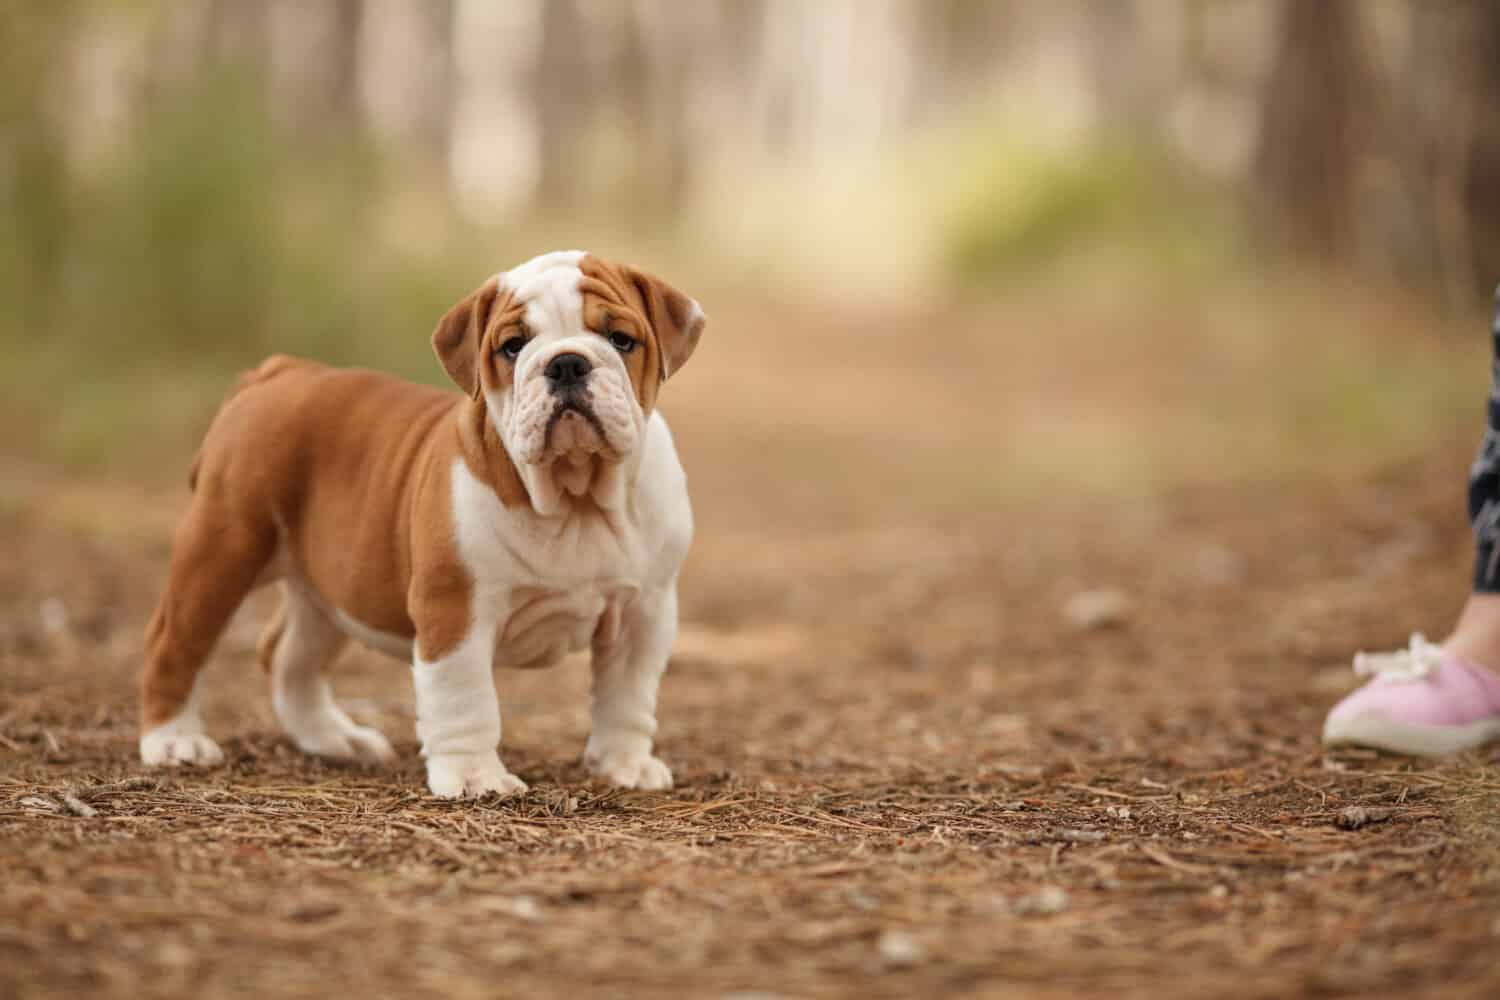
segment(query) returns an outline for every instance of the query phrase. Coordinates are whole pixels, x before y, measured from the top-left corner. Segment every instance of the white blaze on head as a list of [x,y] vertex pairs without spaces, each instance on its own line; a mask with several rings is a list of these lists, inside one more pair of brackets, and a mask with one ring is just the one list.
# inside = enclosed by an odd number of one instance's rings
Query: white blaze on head
[[575,250],[552,252],[540,255],[498,276],[500,287],[511,292],[516,299],[526,304],[526,322],[531,331],[539,336],[549,331],[568,331],[579,332],[583,330],[583,303],[580,287],[582,272],[577,265],[587,253]]
[[[521,467],[549,466],[564,458],[576,464],[595,454],[618,462],[634,453],[646,424],[622,357],[601,335],[585,328],[580,262],[585,255],[583,251],[561,251],[542,255],[498,276],[500,288],[524,306],[525,323],[531,338],[516,361],[511,388],[488,399],[492,419],[511,456]],[[583,356],[592,365],[581,395],[603,431],[603,440],[581,450],[578,442],[596,436],[591,428],[581,436],[573,430],[549,442],[549,432],[563,400],[552,392],[544,370],[553,359],[568,352]],[[555,446],[559,441],[574,450],[565,455]]]

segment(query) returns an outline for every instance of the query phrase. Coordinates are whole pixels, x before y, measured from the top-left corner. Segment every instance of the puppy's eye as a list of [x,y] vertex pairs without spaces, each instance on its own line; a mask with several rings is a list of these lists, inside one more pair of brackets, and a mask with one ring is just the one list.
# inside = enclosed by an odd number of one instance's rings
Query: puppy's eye
[[636,348],[638,342],[627,334],[620,331],[610,331],[607,335],[607,339],[614,348],[622,354],[628,354]]
[[499,352],[509,360],[514,361],[519,355],[528,342],[528,338],[521,336],[513,336],[505,341],[500,345]]

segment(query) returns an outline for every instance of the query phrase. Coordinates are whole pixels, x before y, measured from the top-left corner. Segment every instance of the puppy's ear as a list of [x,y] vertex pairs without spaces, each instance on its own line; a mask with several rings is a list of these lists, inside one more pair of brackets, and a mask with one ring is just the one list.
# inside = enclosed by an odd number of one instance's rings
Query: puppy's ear
[[646,306],[647,316],[658,341],[661,379],[665,381],[685,364],[693,352],[705,326],[706,318],[697,302],[660,279],[633,268],[627,268],[626,273]]
[[498,293],[498,278],[491,278],[449,310],[439,322],[432,338],[433,347],[445,370],[456,385],[471,397],[478,398],[483,388],[479,373],[479,354],[482,338]]

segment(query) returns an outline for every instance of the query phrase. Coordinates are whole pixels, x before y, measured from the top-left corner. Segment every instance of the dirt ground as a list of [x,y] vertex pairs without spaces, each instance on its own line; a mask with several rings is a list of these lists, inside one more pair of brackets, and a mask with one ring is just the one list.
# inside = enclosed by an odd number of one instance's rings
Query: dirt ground
[[0,996],[724,996],[1500,996],[1500,749],[1435,762],[1321,749],[1316,738],[1325,709],[1352,685],[1351,650],[1403,646],[1411,628],[1441,629],[1462,599],[1469,555],[1461,511],[1466,441],[1342,485],[1173,487],[1090,502],[1067,490],[992,495],[983,475],[902,493],[892,484],[942,465],[986,466],[982,428],[922,446],[921,428],[962,420],[936,370],[903,381],[896,363],[867,373],[889,396],[791,406],[817,388],[758,378],[746,345],[668,404],[694,485],[700,535],[682,585],[683,634],[662,692],[659,748],[679,780],[672,793],[621,793],[590,786],[577,760],[586,735],[587,667],[500,675],[506,763],[532,786],[520,800],[443,803],[425,797],[406,670],[372,653],[348,652],[334,682],[347,709],[393,737],[402,764],[384,773],[307,760],[279,737],[253,656],[263,597],[232,626],[206,676],[207,717],[229,760],[212,772],[145,772],[136,761],[134,684],[141,631],[163,575],[171,523],[187,497],[177,479],[82,481],[16,462],[0,473]]

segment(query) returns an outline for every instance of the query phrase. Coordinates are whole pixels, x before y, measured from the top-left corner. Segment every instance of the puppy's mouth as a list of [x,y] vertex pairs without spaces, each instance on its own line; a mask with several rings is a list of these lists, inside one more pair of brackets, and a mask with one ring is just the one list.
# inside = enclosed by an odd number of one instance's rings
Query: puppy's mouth
[[515,387],[515,394],[504,400],[496,428],[522,473],[539,512],[556,513],[567,497],[592,497],[603,506],[617,509],[624,501],[625,466],[640,446],[643,420],[629,393],[629,383],[614,372],[602,371],[574,384],[558,385],[559,379],[527,379]]
[[573,385],[561,385],[538,378],[525,381],[516,387],[515,395],[501,403],[501,418],[495,422],[506,447],[517,463],[531,469],[527,474],[551,482],[582,482],[585,475],[605,475],[612,482],[618,470],[637,449],[640,439],[640,419],[630,408],[633,399],[615,374],[603,371]]
[[577,463],[590,456],[603,453],[607,458],[613,452],[603,425],[586,399],[571,394],[558,402],[547,422],[544,434],[544,455],[548,458],[568,458]]

